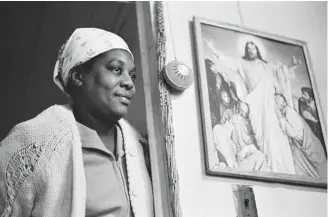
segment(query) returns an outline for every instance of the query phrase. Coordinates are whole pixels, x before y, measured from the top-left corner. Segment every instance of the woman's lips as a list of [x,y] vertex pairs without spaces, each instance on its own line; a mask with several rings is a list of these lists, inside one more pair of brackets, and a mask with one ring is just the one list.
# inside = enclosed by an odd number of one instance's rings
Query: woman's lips
[[131,102],[131,98],[127,96],[119,95],[117,97],[123,104],[128,106],[128,104],[129,106]]

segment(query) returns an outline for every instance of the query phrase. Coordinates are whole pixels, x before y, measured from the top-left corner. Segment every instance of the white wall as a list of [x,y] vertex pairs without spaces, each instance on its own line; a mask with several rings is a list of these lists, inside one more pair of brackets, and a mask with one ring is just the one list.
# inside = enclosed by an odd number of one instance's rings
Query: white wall
[[[177,164],[180,180],[180,196],[182,213],[184,217],[215,217],[219,216],[230,217],[236,217],[231,183],[253,184],[259,216],[266,217],[288,217],[292,216],[305,217],[311,216],[322,217],[327,215],[327,198],[326,191],[278,184],[269,184],[206,176],[204,169],[204,154],[202,145],[200,119],[199,100],[197,94],[197,82],[181,94],[172,94],[173,117],[175,134],[176,156]],[[240,2],[241,10],[244,23],[247,27],[267,32],[307,41],[312,61],[319,92],[320,105],[323,109],[325,123],[327,119],[327,93],[326,89],[327,81],[327,43],[326,39],[327,25],[326,2]],[[193,43],[192,20],[194,15],[211,20],[241,25],[241,21],[238,11],[238,6],[236,2],[165,2],[165,11],[170,17],[172,26],[170,30],[167,25],[168,55],[168,61],[173,59],[172,42],[174,42],[177,58],[191,67],[196,74],[195,49]],[[153,7],[153,19],[156,13]]]

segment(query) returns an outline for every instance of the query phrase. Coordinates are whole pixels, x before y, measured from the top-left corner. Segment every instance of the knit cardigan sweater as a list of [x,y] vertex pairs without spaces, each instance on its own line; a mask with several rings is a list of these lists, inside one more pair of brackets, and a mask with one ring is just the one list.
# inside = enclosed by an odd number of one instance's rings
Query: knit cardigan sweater
[[[15,126],[0,144],[0,211],[1,217],[22,216],[59,217],[85,217],[86,183],[84,171],[80,137],[74,116],[70,107],[56,105],[47,109],[34,118]],[[136,130],[126,120],[122,119],[118,122],[122,130],[126,159],[130,199],[133,212],[136,217],[154,217],[152,190],[151,184],[145,163],[142,147],[138,141],[140,137]]]

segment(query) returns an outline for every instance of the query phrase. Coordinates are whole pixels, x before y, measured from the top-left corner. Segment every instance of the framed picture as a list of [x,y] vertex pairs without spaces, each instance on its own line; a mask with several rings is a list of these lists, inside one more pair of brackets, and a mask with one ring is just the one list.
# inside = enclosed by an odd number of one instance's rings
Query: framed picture
[[204,143],[206,171],[208,175],[223,176],[269,182],[309,186],[323,188],[327,188],[327,157],[325,131],[314,78],[314,73],[311,67],[307,46],[305,42],[224,23],[214,22],[195,17],[194,22],[196,52],[198,67],[198,87]]

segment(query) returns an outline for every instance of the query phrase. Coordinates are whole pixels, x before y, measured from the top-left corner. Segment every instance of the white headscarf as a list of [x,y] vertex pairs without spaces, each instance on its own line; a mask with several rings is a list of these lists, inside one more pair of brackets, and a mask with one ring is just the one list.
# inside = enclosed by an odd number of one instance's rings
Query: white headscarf
[[67,94],[66,87],[68,80],[68,76],[71,69],[86,62],[87,61],[100,54],[113,49],[123,49],[129,52],[133,59],[133,55],[125,41],[119,36],[115,34],[101,29],[93,28],[77,28],[73,33],[67,41],[61,48],[59,52],[57,61],[55,67],[53,77],[55,84],[63,91]]

